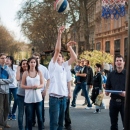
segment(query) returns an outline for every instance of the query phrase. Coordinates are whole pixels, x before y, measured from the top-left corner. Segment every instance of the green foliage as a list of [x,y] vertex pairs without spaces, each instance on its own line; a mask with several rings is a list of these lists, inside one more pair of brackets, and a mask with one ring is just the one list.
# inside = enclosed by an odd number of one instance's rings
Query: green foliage
[[109,63],[113,63],[113,55],[112,55],[109,53],[99,51],[95,50],[93,51],[85,51],[80,55],[80,59],[84,58],[85,59],[90,61],[90,65],[93,66],[97,63],[103,64],[104,62]]

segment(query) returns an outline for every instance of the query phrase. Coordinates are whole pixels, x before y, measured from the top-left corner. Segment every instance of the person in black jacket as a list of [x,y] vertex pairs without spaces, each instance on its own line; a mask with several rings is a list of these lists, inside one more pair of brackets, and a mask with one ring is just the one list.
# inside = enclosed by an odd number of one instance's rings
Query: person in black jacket
[[[90,92],[92,87],[93,77],[93,71],[89,64],[89,60],[85,60],[85,64],[84,62],[85,66],[87,66],[87,83],[86,87],[88,94],[88,96]],[[85,101],[83,105],[87,105],[87,100],[85,98]],[[84,96],[84,93],[82,91],[81,95]]]
[[[95,102],[95,101],[98,95],[103,92],[102,89],[102,76],[100,71],[101,69],[101,64],[97,63],[95,65],[95,75],[93,77],[93,86],[91,99],[94,104]],[[93,113],[100,113],[100,109],[98,108],[95,109],[97,110]]]
[[87,79],[87,66],[84,65],[84,59],[81,60],[82,67],[80,71],[81,72],[76,73],[76,76],[80,76],[80,82],[76,84],[75,88],[73,92],[73,99],[71,105],[71,107],[76,107],[76,99],[78,94],[81,89],[82,89],[82,90],[84,94],[88,104],[87,105],[86,109],[88,109],[92,108],[92,103],[91,105],[90,101],[87,90],[86,91]]

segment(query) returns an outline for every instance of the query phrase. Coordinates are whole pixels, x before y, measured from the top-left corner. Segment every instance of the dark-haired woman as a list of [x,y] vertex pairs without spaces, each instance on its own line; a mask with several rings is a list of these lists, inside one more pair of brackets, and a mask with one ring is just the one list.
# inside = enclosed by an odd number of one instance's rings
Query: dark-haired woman
[[[100,70],[101,70],[101,64],[96,63],[95,66],[95,74],[93,78],[93,86],[92,95],[91,100],[92,98],[93,103],[95,103],[96,98],[98,95],[98,94],[102,93],[102,78]],[[93,113],[100,113],[100,109],[98,108],[95,109],[97,110]]]
[[[19,130],[23,130],[23,121],[24,111],[25,105],[24,101],[25,93],[25,89],[21,88],[22,73],[23,75],[24,71],[27,71],[27,60],[25,59],[21,61],[17,69],[16,78],[18,82],[19,86],[18,84],[17,98],[18,110],[18,126]],[[24,124],[26,124],[25,129],[26,130],[27,130],[27,123]],[[26,110],[25,113],[26,115]]]
[[[6,65],[8,65],[9,71],[11,75],[11,76],[13,79],[13,83],[11,84],[9,84],[9,104],[10,108],[8,118],[8,120],[16,120],[16,116],[17,102],[17,88],[18,90],[16,76],[17,67],[18,66],[14,65],[14,58],[11,56],[7,56],[6,59]],[[13,95],[13,97],[14,101],[13,106],[11,111],[11,99]]]
[[40,87],[41,88],[44,86],[43,81],[43,77],[42,73],[38,70],[38,62],[36,58],[32,57],[30,59],[29,57],[27,64],[28,62],[28,71],[25,71],[22,76],[22,88],[26,89],[25,90],[25,97],[24,102],[26,103],[26,107],[28,115],[27,119],[28,123],[28,130],[32,130],[32,124],[33,112],[35,108],[36,110],[36,111],[38,122],[38,130],[42,130],[42,126],[43,122],[42,117],[42,98],[41,91]]

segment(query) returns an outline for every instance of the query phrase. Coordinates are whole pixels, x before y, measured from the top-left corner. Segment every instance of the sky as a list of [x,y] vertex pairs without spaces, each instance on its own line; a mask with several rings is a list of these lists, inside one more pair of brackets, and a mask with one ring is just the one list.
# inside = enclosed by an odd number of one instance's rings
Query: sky
[[21,2],[24,0],[0,0],[0,18],[2,22],[2,26],[3,25],[11,32],[13,32],[15,40],[22,41],[28,42],[27,41],[27,40],[23,35],[20,30],[20,26],[18,26],[18,21],[16,19],[16,14],[19,9],[20,9],[21,5]]

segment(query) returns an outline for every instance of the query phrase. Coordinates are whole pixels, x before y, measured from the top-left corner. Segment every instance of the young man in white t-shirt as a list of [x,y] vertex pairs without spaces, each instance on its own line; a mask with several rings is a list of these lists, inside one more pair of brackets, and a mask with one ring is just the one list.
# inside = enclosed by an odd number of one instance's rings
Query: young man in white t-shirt
[[[43,96],[42,105],[42,111],[43,125],[43,129],[44,129],[45,115],[44,102],[47,90],[49,86],[50,81],[50,77],[48,69],[44,66],[40,64],[40,54],[38,52],[34,52],[33,54],[33,58],[34,56],[38,61],[38,68],[41,72],[44,77],[44,85],[42,89],[41,87],[42,98]],[[35,112],[32,113],[34,113],[33,118],[33,124],[31,125],[35,126],[36,121],[35,117],[36,119]]]
[[67,79],[67,70],[70,66],[76,59],[77,57],[71,46],[74,44],[76,44],[75,42],[71,41],[68,43],[67,44],[68,49],[70,53],[70,59],[67,61],[63,63],[62,55],[60,51],[61,51],[61,35],[63,32],[65,28],[63,26],[59,28],[58,32],[58,36],[57,40],[53,57],[50,62],[48,67],[50,76],[49,96],[49,105],[50,123],[50,130],[61,130],[63,129],[64,113],[65,115],[66,105],[66,97],[68,97]]

